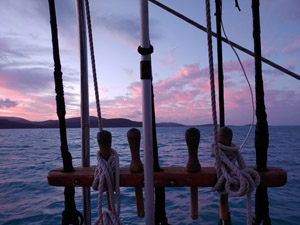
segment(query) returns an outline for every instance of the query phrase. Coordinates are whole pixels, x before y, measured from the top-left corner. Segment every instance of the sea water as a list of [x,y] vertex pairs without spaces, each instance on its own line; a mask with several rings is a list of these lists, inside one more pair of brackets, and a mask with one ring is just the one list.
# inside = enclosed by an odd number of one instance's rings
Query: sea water
[[[62,161],[60,151],[59,129],[2,129],[0,133],[0,224],[11,225],[32,225],[36,224],[49,225],[61,224],[61,213],[64,208],[64,202],[63,187],[57,187],[49,186],[47,182],[47,174],[51,169],[62,167]],[[300,224],[300,126],[269,126],[270,143],[268,153],[268,165],[282,168],[288,172],[288,180],[286,186],[268,189],[270,214],[273,225],[280,224]],[[165,188],[166,194],[166,211],[169,224],[210,224],[214,225],[218,223],[218,213],[219,195],[211,191],[211,188],[199,188],[199,217],[197,221],[190,220],[190,205],[189,188]],[[188,155],[184,135],[186,127],[158,127],[157,131],[160,166],[186,166]],[[121,219],[124,224],[145,224],[145,219],[137,217],[135,201],[134,188],[121,187]],[[129,128],[107,128],[112,133],[113,141],[112,147],[119,153],[121,167],[128,167],[130,163],[130,152],[127,141],[126,134]],[[202,166],[214,166],[214,158],[210,158],[210,148],[213,138],[212,126],[200,127],[201,137],[198,155]],[[81,129],[68,129],[67,132],[69,149],[72,154],[74,167],[81,166]],[[230,197],[229,204],[233,224],[246,224],[246,197],[237,198]],[[252,132],[242,152],[247,165],[255,165],[254,132]],[[98,150],[96,139],[97,129],[90,129],[90,148],[91,166],[97,166],[96,154]],[[242,143],[248,131],[249,126],[236,127],[232,127],[234,133],[233,142],[238,144]],[[97,204],[98,192],[91,190],[91,210],[92,222],[97,218]],[[82,190],[79,186],[76,190],[76,205],[78,210],[82,212]],[[254,192],[251,199],[254,207]],[[141,148],[141,156],[143,162],[143,152]]]

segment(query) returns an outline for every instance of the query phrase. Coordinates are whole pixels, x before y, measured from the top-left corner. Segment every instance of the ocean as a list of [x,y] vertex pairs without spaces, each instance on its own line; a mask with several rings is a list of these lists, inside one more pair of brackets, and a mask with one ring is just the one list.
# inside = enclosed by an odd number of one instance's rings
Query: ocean
[[[47,182],[47,174],[51,169],[62,167],[60,151],[59,129],[1,129],[0,134],[0,225],[50,225],[61,224],[61,213],[64,207],[63,187],[57,187],[49,186]],[[300,224],[300,126],[269,126],[270,143],[268,153],[268,166],[274,166],[279,167],[287,171],[288,177],[287,183],[284,187],[268,188],[270,215],[273,225],[280,224]],[[219,195],[208,188],[199,188],[199,217],[197,221],[190,220],[189,188],[166,188],[166,210],[169,224],[201,224],[214,225],[218,223],[218,215]],[[158,127],[157,131],[160,166],[185,166],[188,156],[184,135],[186,127]],[[145,224],[145,219],[138,218],[136,212],[134,188],[121,187],[121,219],[124,224]],[[118,152],[120,159],[120,167],[128,167],[130,162],[130,152],[127,141],[126,134],[129,128],[108,128],[113,137],[112,147]],[[210,145],[213,139],[212,127],[199,127],[201,134],[200,144],[198,154],[201,166],[214,166],[214,158],[210,158]],[[229,205],[233,224],[246,224],[246,197],[239,198],[229,197]],[[81,166],[81,129],[67,129],[69,149],[73,157],[73,166]],[[253,130],[242,152],[247,165],[255,165],[254,134]],[[97,129],[92,128],[90,132],[91,166],[97,166],[96,154],[98,150],[96,139]],[[249,126],[231,126],[234,133],[233,142],[240,145],[246,136]],[[98,193],[91,189],[92,223],[97,217],[97,203]],[[76,188],[76,205],[78,210],[82,212],[82,188]],[[254,213],[254,192],[252,198],[252,210]],[[141,156],[143,162],[143,153],[141,149]]]

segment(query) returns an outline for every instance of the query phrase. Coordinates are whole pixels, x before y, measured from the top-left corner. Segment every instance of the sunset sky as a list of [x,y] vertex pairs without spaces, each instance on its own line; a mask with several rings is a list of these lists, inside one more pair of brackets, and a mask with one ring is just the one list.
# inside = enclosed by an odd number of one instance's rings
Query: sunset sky
[[[0,116],[19,117],[34,121],[57,119],[56,110],[53,71],[53,63],[48,0],[0,0]],[[207,43],[206,34],[149,2],[150,24],[150,37],[154,50],[152,61],[153,81],[157,122],[176,122],[190,125],[212,123],[209,83]],[[127,118],[132,120],[141,121],[141,86],[139,70],[140,57],[136,50],[139,45],[139,0],[90,0],[95,49],[102,113],[103,118]],[[260,0],[262,56],[300,75],[300,0]],[[56,4],[61,60],[64,84],[67,118],[79,116],[80,112],[79,67],[76,11],[75,0],[59,0]],[[263,63],[263,76],[265,88],[265,99],[269,125],[300,125],[300,81]],[[227,44],[223,44],[223,50],[225,98],[225,124],[242,125],[251,123],[252,113],[251,98],[248,86],[241,69],[233,52]],[[241,11],[236,8],[234,0],[225,0],[223,7],[223,23],[229,39],[253,51],[251,0],[239,0]],[[205,0],[161,0],[161,2],[206,27]],[[244,53],[238,51],[254,92],[255,89],[254,78],[254,59]],[[90,115],[96,115],[94,94],[91,69],[89,69],[90,79]],[[215,1],[211,0],[212,28],[215,32]],[[217,78],[217,58],[216,39],[213,39],[215,74]]]

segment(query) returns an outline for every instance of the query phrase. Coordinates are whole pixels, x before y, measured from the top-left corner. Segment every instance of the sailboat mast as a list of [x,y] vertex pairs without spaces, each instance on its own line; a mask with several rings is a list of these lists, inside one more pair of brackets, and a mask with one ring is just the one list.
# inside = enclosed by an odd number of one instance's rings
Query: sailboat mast
[[[81,133],[82,147],[81,145],[82,153],[82,167],[90,167],[90,148],[89,135],[90,137],[89,130],[90,126],[89,121],[89,108],[88,85],[88,72],[87,51],[86,28],[84,0],[76,0],[77,15],[79,46],[80,75],[81,97]],[[91,225],[91,210],[90,191],[90,187],[83,187],[83,203],[84,225]]]
[[142,103],[143,135],[144,161],[144,169],[145,191],[145,203],[146,225],[154,225],[154,193],[153,170],[153,154],[152,121],[152,101],[151,86],[152,82],[151,63],[151,51],[146,51],[150,49],[149,30],[148,5],[148,0],[140,0],[140,46],[139,51],[141,55],[141,60],[140,64],[141,68],[142,92],[142,97],[143,105]]

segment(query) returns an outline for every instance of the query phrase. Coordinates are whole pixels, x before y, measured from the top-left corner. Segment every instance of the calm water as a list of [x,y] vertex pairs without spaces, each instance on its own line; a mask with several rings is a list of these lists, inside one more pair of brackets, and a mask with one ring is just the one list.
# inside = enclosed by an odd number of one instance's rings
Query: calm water
[[[61,213],[64,207],[64,202],[63,188],[49,186],[46,179],[48,171],[54,168],[62,167],[62,161],[60,156],[59,133],[58,129],[18,129],[14,130],[0,130],[0,224],[11,225],[39,224],[48,225],[61,224]],[[269,188],[270,215],[273,225],[280,224],[300,224],[300,216],[299,212],[300,200],[300,127],[269,127],[270,143],[268,157],[268,165],[280,167],[288,172],[288,182],[284,187],[276,188]],[[190,220],[189,207],[189,188],[166,188],[166,208],[169,224],[218,224],[218,194],[211,192],[210,188],[199,188],[199,219],[195,221]],[[176,128],[158,128],[158,138],[160,162],[160,166],[185,166],[187,159],[187,151],[184,138],[185,128]],[[134,188],[121,188],[121,218],[124,224],[144,224],[146,220],[137,218],[134,193]],[[113,136],[113,147],[119,154],[121,167],[129,166],[130,154],[126,138],[127,128],[109,128]],[[202,166],[213,166],[214,159],[210,157],[210,151],[209,147],[212,140],[212,127],[200,127],[201,139],[199,149],[199,159]],[[74,166],[81,166],[81,150],[80,129],[67,129],[69,148],[72,154]],[[246,218],[246,198],[230,198],[230,206],[233,224],[245,224]],[[248,165],[255,165],[255,153],[253,149],[253,135],[251,135],[242,153]],[[96,153],[98,149],[95,136],[98,129],[91,129],[91,166],[97,166]],[[232,127],[234,134],[233,142],[241,144],[247,132],[248,127]],[[97,218],[97,192],[91,190],[92,214],[92,222]],[[82,211],[81,188],[76,188],[76,205],[78,210]]]

